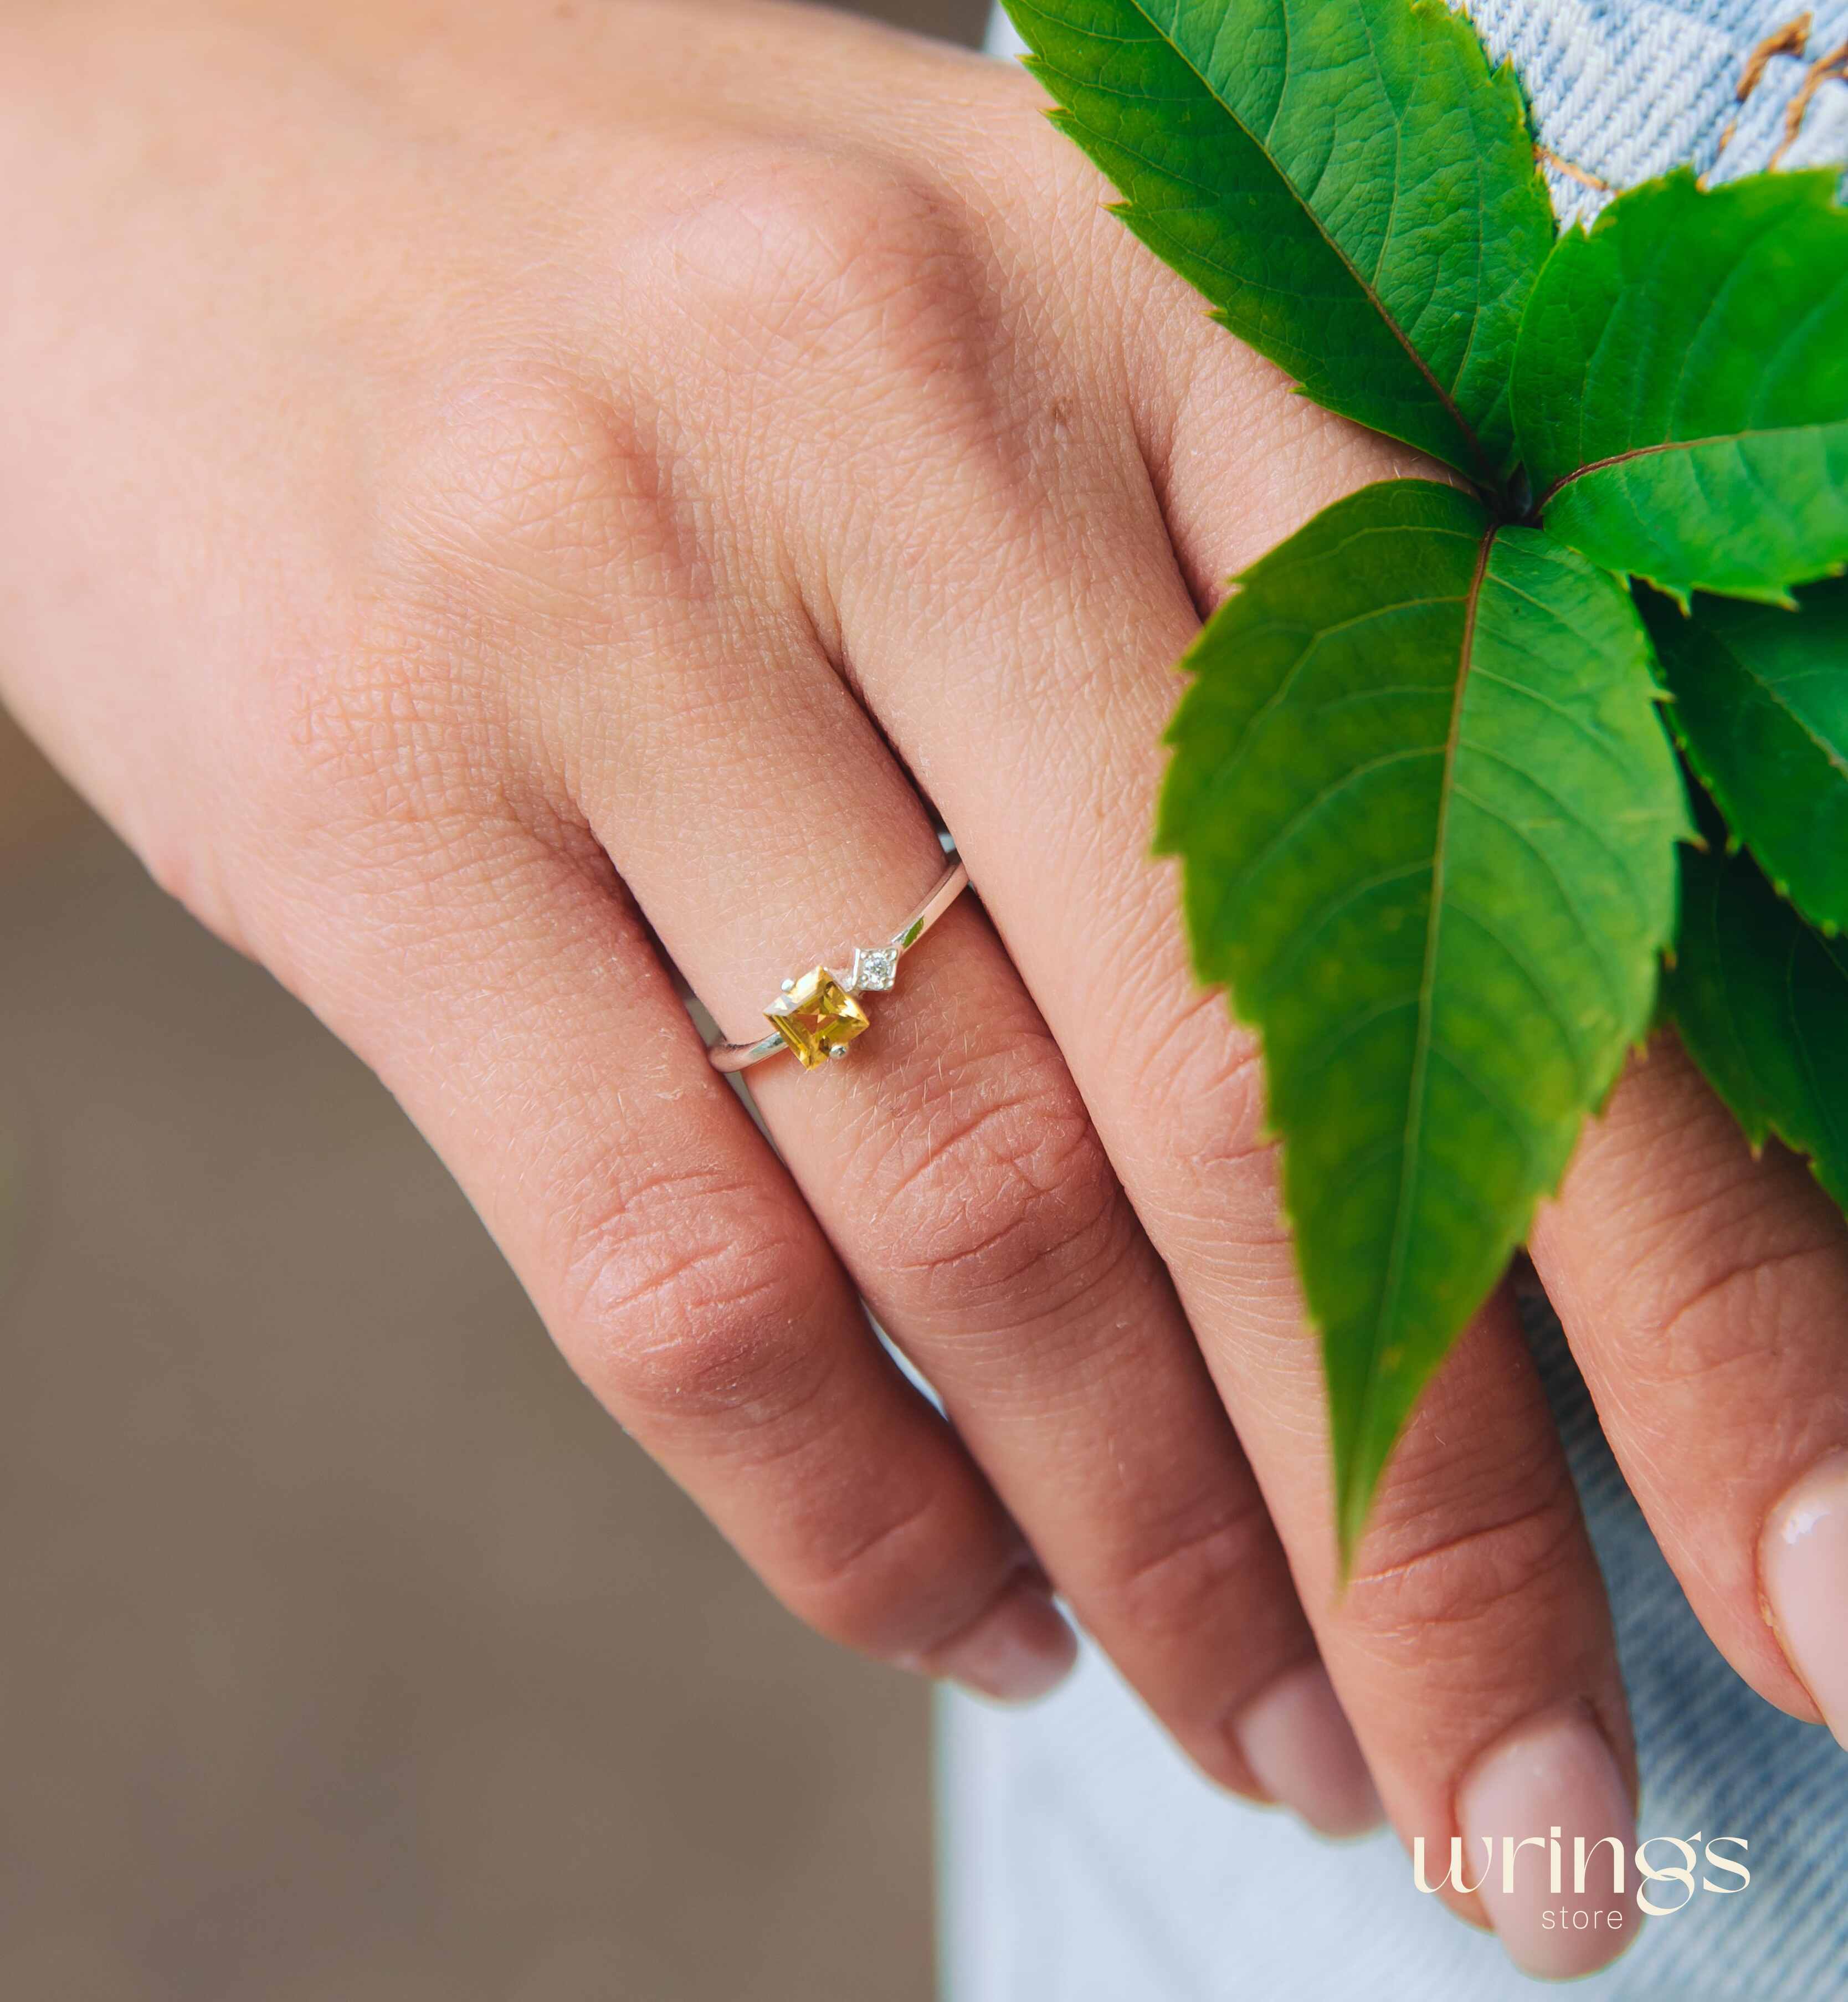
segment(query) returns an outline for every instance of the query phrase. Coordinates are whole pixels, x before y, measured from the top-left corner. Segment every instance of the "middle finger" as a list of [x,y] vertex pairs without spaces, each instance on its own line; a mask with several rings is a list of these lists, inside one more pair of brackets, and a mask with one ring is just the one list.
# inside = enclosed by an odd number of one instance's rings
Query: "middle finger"
[[[1190,979],[1171,886],[1146,860],[1163,727],[1176,692],[1172,667],[1198,623],[1168,531],[1177,482],[1150,474],[1133,385],[1112,375],[1104,343],[1073,359],[1069,299],[1048,310],[1048,348],[1016,372],[1040,388],[1042,409],[1015,421],[1041,448],[999,466],[978,508],[968,506],[967,452],[944,469],[963,489],[961,549],[1006,550],[975,593],[951,560],[896,565],[874,538],[839,563],[834,590],[845,651],[898,748],[955,826],[1002,936],[1064,1052],[1118,1172],[1170,1271],[1264,1488],[1331,1671],[1401,1831],[1431,1839],[1529,1835],[1561,1821],[1588,1837],[1628,1840],[1635,1772],[1606,1606],[1557,1439],[1506,1302],[1485,1308],[1386,1474],[1354,1585],[1341,1592],[1335,1572],[1321,1374],[1279,1216],[1254,1045]],[[1327,499],[1382,470],[1346,429],[1288,398],[1269,367],[1208,329],[1199,368],[1224,384],[1215,436],[1237,440],[1217,490],[1238,538],[1273,539]],[[1547,1930],[1533,1885],[1525,1896],[1484,1897],[1510,1950],[1536,1970],[1570,1973],[1609,1955],[1609,1933]]]

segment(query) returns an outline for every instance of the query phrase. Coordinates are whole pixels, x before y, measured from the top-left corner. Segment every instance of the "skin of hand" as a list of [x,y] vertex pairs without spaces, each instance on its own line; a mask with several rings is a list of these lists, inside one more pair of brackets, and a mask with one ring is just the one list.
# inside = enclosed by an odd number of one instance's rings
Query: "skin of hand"
[[[460,1178],[583,1380],[698,1500],[790,1609],[845,1644],[1010,1699],[1042,1693],[1071,1662],[1054,1585],[1181,1745],[1215,1781],[1344,1833],[1386,1809],[1403,1838],[1627,1833],[1637,1773],[1606,1606],[1571,1484],[1508,1298],[1487,1307],[1421,1407],[1344,1591],[1335,1572],[1320,1374],[1279,1214],[1253,1043],[1187,974],[1171,872],[1146,854],[1176,661],[1228,576],[1342,492],[1416,466],[1293,396],[1104,211],[1106,194],[1019,72],[824,13],[741,0],[484,0],[12,2],[0,15],[0,183],[13,194],[0,325],[0,673],[6,699],[176,897],[285,983],[378,1071]],[[1717,1644],[1770,1701],[1848,1725],[1815,1606],[1843,1597],[1835,1459],[1848,1445],[1848,1233],[1794,1161],[1756,1159],[1675,1048],[1658,1045],[1595,1123],[1532,1246],[1629,1477]],[[929,800],[954,831],[975,885],[914,954],[849,1062],[751,1073],[772,1148],[706,1061],[669,965],[741,1037],[786,975],[888,931],[939,867]],[[1609,1957],[1626,1934],[1544,1930],[1532,1896],[1448,1898],[1537,1972],[1574,1972]],[[941,1392],[954,1429],[911,1389],[873,1339],[861,1298]]]

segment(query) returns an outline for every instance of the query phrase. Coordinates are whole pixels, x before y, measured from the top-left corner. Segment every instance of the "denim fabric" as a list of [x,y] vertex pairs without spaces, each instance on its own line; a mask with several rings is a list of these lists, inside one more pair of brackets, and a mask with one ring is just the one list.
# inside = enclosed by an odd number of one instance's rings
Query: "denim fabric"
[[[1811,68],[1823,71],[1832,57],[1848,58],[1848,0],[1473,0],[1466,9],[1494,58],[1511,60],[1528,95],[1556,208],[1564,222],[1588,218],[1609,198],[1606,190],[1620,190],[1686,162],[1716,180],[1770,166],[1818,166],[1848,161],[1848,79],[1823,76],[1804,101],[1794,136],[1786,128]],[[1803,54],[1772,56],[1743,103],[1737,95],[1755,48],[1806,12],[1811,21]],[[1019,39],[998,12],[989,37],[995,53],[1019,53]]]
[[[1848,54],[1848,0],[1809,0],[1808,9],[1777,0],[1473,0],[1466,10],[1494,58],[1511,59],[1528,94],[1539,139],[1550,155],[1586,177],[1619,190],[1686,162],[1715,181],[1771,166],[1819,166],[1848,159],[1848,82],[1825,78],[1798,108],[1799,127],[1789,136],[1786,127],[1810,70]],[[1590,217],[1609,197],[1551,161],[1546,166],[1556,208],[1565,221]],[[1807,12],[1811,21],[1804,54],[1772,56],[1743,103],[1738,94],[1755,48]]]
[[[945,1993],[950,2002],[1501,2002],[1536,1993],[1487,1939],[1466,1931],[1414,1889],[1406,1855],[1390,1835],[1341,1849],[1318,1843],[1283,1818],[1231,1802],[1194,1775],[1101,1659],[1089,1651],[1072,1684],[1037,1711],[1008,1714],[952,1694],[942,1704]],[[1798,1724],[1760,1700],[1735,1676],[1701,1631],[1617,1470],[1555,1323],[1532,1334],[1612,1599],[1644,1774],[1643,1834],[1745,1836],[1753,1880],[1738,1896],[1698,1896],[1685,1912],[1651,1922],[1626,1958],[1578,1990],[1603,2002],[1848,2002],[1848,1758],[1820,1728]],[[1687,159],[1716,176],[1763,169],[1778,150],[1808,65],[1848,42],[1848,0],[1817,0],[1806,56],[1774,58],[1743,105],[1736,90],[1751,50],[1797,10],[1750,0],[1623,5],[1621,0],[1475,0],[1471,10],[1493,51],[1512,58],[1529,93],[1543,144],[1578,173],[1549,169],[1556,204],[1567,219],[1592,213],[1605,197],[1586,179],[1622,187]],[[1814,90],[1785,164],[1838,163],[1848,155],[1848,83]]]

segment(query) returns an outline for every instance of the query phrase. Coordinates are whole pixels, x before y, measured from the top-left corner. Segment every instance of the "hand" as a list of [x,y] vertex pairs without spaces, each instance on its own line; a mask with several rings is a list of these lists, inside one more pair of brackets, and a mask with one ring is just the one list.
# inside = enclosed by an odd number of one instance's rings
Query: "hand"
[[[4,18],[0,177],[18,190],[0,389],[0,649],[9,700],[176,896],[292,988],[383,1076],[468,1189],[576,1369],[803,1618],[855,1647],[1008,1697],[1044,1690],[1070,1660],[1048,1576],[1191,1755],[1222,1784],[1347,1831],[1384,1803],[1404,1836],[1624,1833],[1636,1774],[1604,1597],[1554,1433],[1505,1298],[1461,1344],[1397,1454],[1348,1588],[1334,1576],[1319,1358],[1296,1294],[1250,1041],[1188,979],[1170,876],[1145,854],[1175,661],[1226,577],[1344,490],[1409,467],[1287,391],[1101,211],[1102,185],[1045,126],[1023,75],[819,14],[724,0],[616,0],[535,12],[508,0],[16,5]],[[1818,1714],[1759,1605],[1767,1587],[1818,1699],[1848,1709],[1817,1615],[1827,1538],[1757,1556],[1780,1495],[1848,1442],[1848,1236],[1795,1163],[1754,1160],[1687,1066],[1663,1048],[1622,1086],[1532,1246],[1633,1483],[1716,1641],[1771,1701]],[[663,954],[736,1037],[810,957],[882,935],[936,873],[929,800],[954,832],[977,888],[933,932],[849,1063],[751,1074],[780,1163],[706,1061]],[[1529,1904],[1489,1896],[1487,1913],[1524,1962],[1603,1958],[1612,1936],[1543,1934]],[[953,1432],[884,1359],[860,1297],[942,1391]]]

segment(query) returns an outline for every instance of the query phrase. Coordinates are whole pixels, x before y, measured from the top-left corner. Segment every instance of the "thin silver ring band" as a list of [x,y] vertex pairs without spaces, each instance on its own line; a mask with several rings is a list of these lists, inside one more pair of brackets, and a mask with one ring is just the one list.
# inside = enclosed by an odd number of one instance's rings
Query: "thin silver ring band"
[[[720,1072],[734,1073],[785,1051],[798,1055],[804,1069],[816,1067],[820,1055],[838,1059],[849,1055],[849,1043],[870,1024],[856,997],[863,992],[887,991],[894,983],[900,958],[920,940],[967,887],[969,880],[966,867],[952,850],[947,869],[929,892],[890,938],[877,947],[856,948],[852,970],[844,974],[818,964],[801,977],[783,982],[783,993],[764,1012],[772,1024],[771,1033],[752,1042],[718,1042],[709,1047],[710,1060]],[[793,997],[802,997],[812,987],[815,1006],[798,1006]],[[833,1002],[830,987],[847,1002],[844,1011]],[[779,1020],[790,1023],[789,1030],[776,1026]]]

